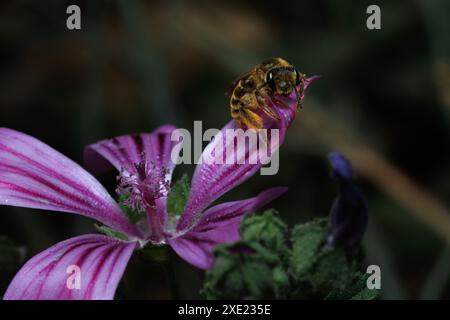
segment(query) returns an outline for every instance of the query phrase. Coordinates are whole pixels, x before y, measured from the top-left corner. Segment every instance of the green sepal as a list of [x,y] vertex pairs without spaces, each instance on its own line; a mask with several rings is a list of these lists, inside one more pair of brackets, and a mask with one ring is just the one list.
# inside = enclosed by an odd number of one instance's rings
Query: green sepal
[[95,227],[97,231],[105,235],[122,240],[126,241],[129,240],[127,236],[120,232],[104,225],[102,225],[94,224]]
[[189,194],[190,188],[188,175],[184,174],[180,179],[176,181],[172,187],[168,196],[167,203],[167,209],[169,214],[173,216],[179,216],[183,213]]

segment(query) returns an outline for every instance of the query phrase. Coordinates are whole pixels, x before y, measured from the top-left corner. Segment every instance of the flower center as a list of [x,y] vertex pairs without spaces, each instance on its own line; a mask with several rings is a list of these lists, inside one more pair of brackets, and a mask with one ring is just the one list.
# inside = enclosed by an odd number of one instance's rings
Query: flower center
[[167,178],[168,170],[155,165],[154,163],[147,161],[145,154],[142,154],[140,163],[135,164],[135,172],[131,172],[123,168],[118,178],[118,186],[116,190],[117,194],[123,199],[123,205],[131,210],[139,216],[133,221],[137,223],[141,220],[148,222],[139,225],[148,235],[149,240],[155,243],[161,243],[164,239],[163,226],[165,222],[165,212],[159,202],[164,201],[168,193],[170,186]]

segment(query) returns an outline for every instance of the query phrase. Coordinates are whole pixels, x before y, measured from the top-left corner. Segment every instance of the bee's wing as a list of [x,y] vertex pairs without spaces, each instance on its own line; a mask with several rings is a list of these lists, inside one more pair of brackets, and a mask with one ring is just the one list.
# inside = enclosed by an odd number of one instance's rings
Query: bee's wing
[[255,69],[252,69],[240,77],[234,80],[230,85],[225,92],[226,97],[227,96],[231,96],[236,86],[239,82],[240,81],[247,78],[253,73],[254,73]]

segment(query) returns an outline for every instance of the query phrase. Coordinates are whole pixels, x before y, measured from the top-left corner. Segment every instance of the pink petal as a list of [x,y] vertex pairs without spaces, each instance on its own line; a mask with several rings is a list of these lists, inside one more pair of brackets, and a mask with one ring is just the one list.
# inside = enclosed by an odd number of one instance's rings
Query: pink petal
[[[202,211],[214,201],[227,192],[247,180],[257,172],[268,158],[268,156],[273,154],[284,140],[285,136],[280,134],[279,141],[268,139],[268,143],[270,150],[268,153],[259,151],[257,142],[253,143],[249,143],[245,149],[239,147],[237,152],[246,151],[242,153],[245,161],[240,163],[236,161],[234,164],[228,164],[224,162],[220,164],[216,162],[208,163],[204,161],[196,167],[191,184],[191,189],[188,201],[184,212],[180,219],[177,228],[179,230],[184,230],[190,228],[196,220],[200,219]],[[213,150],[220,150],[221,142],[223,153],[215,155],[215,158],[221,158],[226,156],[227,145],[236,144],[232,139],[227,139],[225,132],[229,129],[236,129],[235,121],[230,121],[221,131],[222,135],[222,139],[218,138],[213,139],[205,149],[203,155],[210,153]],[[251,160],[252,159],[257,159],[257,161]]]
[[201,219],[192,230],[192,232],[204,232],[212,229],[219,228],[221,224],[226,223],[232,220],[236,219],[240,220],[241,216],[247,213],[253,212],[266,205],[287,192],[288,188],[286,187],[274,187],[262,192],[255,197],[243,200],[223,203],[212,207],[205,211]]
[[241,219],[244,214],[254,212],[286,192],[288,188],[282,187],[267,190],[261,193],[256,197],[239,201],[229,202],[217,205],[207,210],[202,218],[194,228],[182,237],[169,240],[169,243],[179,256],[196,267],[203,269],[208,269],[212,266],[214,261],[213,250],[218,244],[234,242],[240,240],[239,227]]
[[[214,262],[213,249],[219,244],[233,242],[239,240],[239,221],[235,220],[226,225],[222,225],[220,229],[199,234],[189,233],[179,238],[171,239],[168,242],[173,249],[180,257],[194,266],[201,269],[206,270],[212,267]],[[218,239],[222,240],[219,243]]]
[[311,83],[321,78],[320,77],[319,75],[315,75],[305,79],[304,88],[305,92],[308,87],[309,87]]
[[[281,99],[287,104],[287,108],[276,104],[272,101],[269,102],[282,121],[277,125],[280,129],[280,136],[285,136],[289,127],[290,127],[298,112],[297,107],[297,99],[294,91],[290,96],[286,97],[278,97]],[[304,93],[312,82],[321,77],[318,76],[314,76],[305,79],[304,86]],[[303,99],[303,95],[301,98]]]
[[175,128],[173,125],[165,125],[156,129],[151,133],[146,133],[131,135],[126,135],[100,141],[87,147],[85,151],[85,163],[88,168],[93,171],[104,171],[111,168],[111,165],[120,171],[124,169],[131,173],[136,173],[136,169],[135,165],[140,163],[144,154],[147,161],[160,168],[166,168],[171,173],[175,165],[171,160],[171,153],[172,149],[176,143],[171,141],[171,135]]
[[[55,245],[33,257],[18,272],[10,284],[4,296],[4,300],[106,300],[113,299],[116,289],[136,245],[136,242],[125,242],[102,235],[84,235],[66,240]],[[75,283],[73,280],[75,276],[74,270],[67,269],[71,267],[79,267],[80,287],[69,289]]]
[[40,141],[30,136],[10,129],[0,128],[0,204],[75,213],[93,218],[113,228],[133,236],[139,236],[139,231],[124,215],[116,203],[100,183],[80,166],[66,157]]

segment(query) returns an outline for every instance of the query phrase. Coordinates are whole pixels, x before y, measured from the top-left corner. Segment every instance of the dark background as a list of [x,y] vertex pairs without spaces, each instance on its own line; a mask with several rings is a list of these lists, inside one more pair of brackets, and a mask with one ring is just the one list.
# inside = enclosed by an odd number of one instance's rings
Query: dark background
[[[32,134],[81,164],[83,146],[104,138],[132,132],[150,131],[163,123],[171,123],[191,130],[194,120],[202,120],[204,128],[221,128],[229,119],[228,101],[223,93],[231,81],[267,57],[282,56],[308,75],[317,74],[322,76],[307,92],[304,104],[281,149],[280,170],[277,176],[255,176],[222,199],[243,199],[271,186],[285,185],[291,188],[287,194],[272,204],[290,225],[327,214],[336,191],[326,158],[329,151],[340,150],[352,161],[360,185],[368,198],[370,210],[370,226],[364,240],[367,262],[381,265],[382,275],[382,298],[450,298],[450,251],[446,245],[450,239],[449,201],[450,197],[449,139],[450,121],[450,4],[447,0],[415,1],[222,1],[3,1],[0,6],[0,125]],[[26,259],[59,241],[94,230],[92,221],[79,216],[19,208],[0,207],[0,234],[16,242]],[[175,270],[173,275],[158,264],[134,257],[118,292],[119,298],[196,298],[204,274],[171,254]],[[82,30],[69,32],[66,27],[66,6],[79,3],[82,13]],[[366,29],[366,8],[370,3],[381,6],[382,30]],[[17,268],[0,274],[0,293],[4,291]],[[114,174],[98,177],[110,190],[114,190]],[[168,278],[176,278],[170,286]]]

